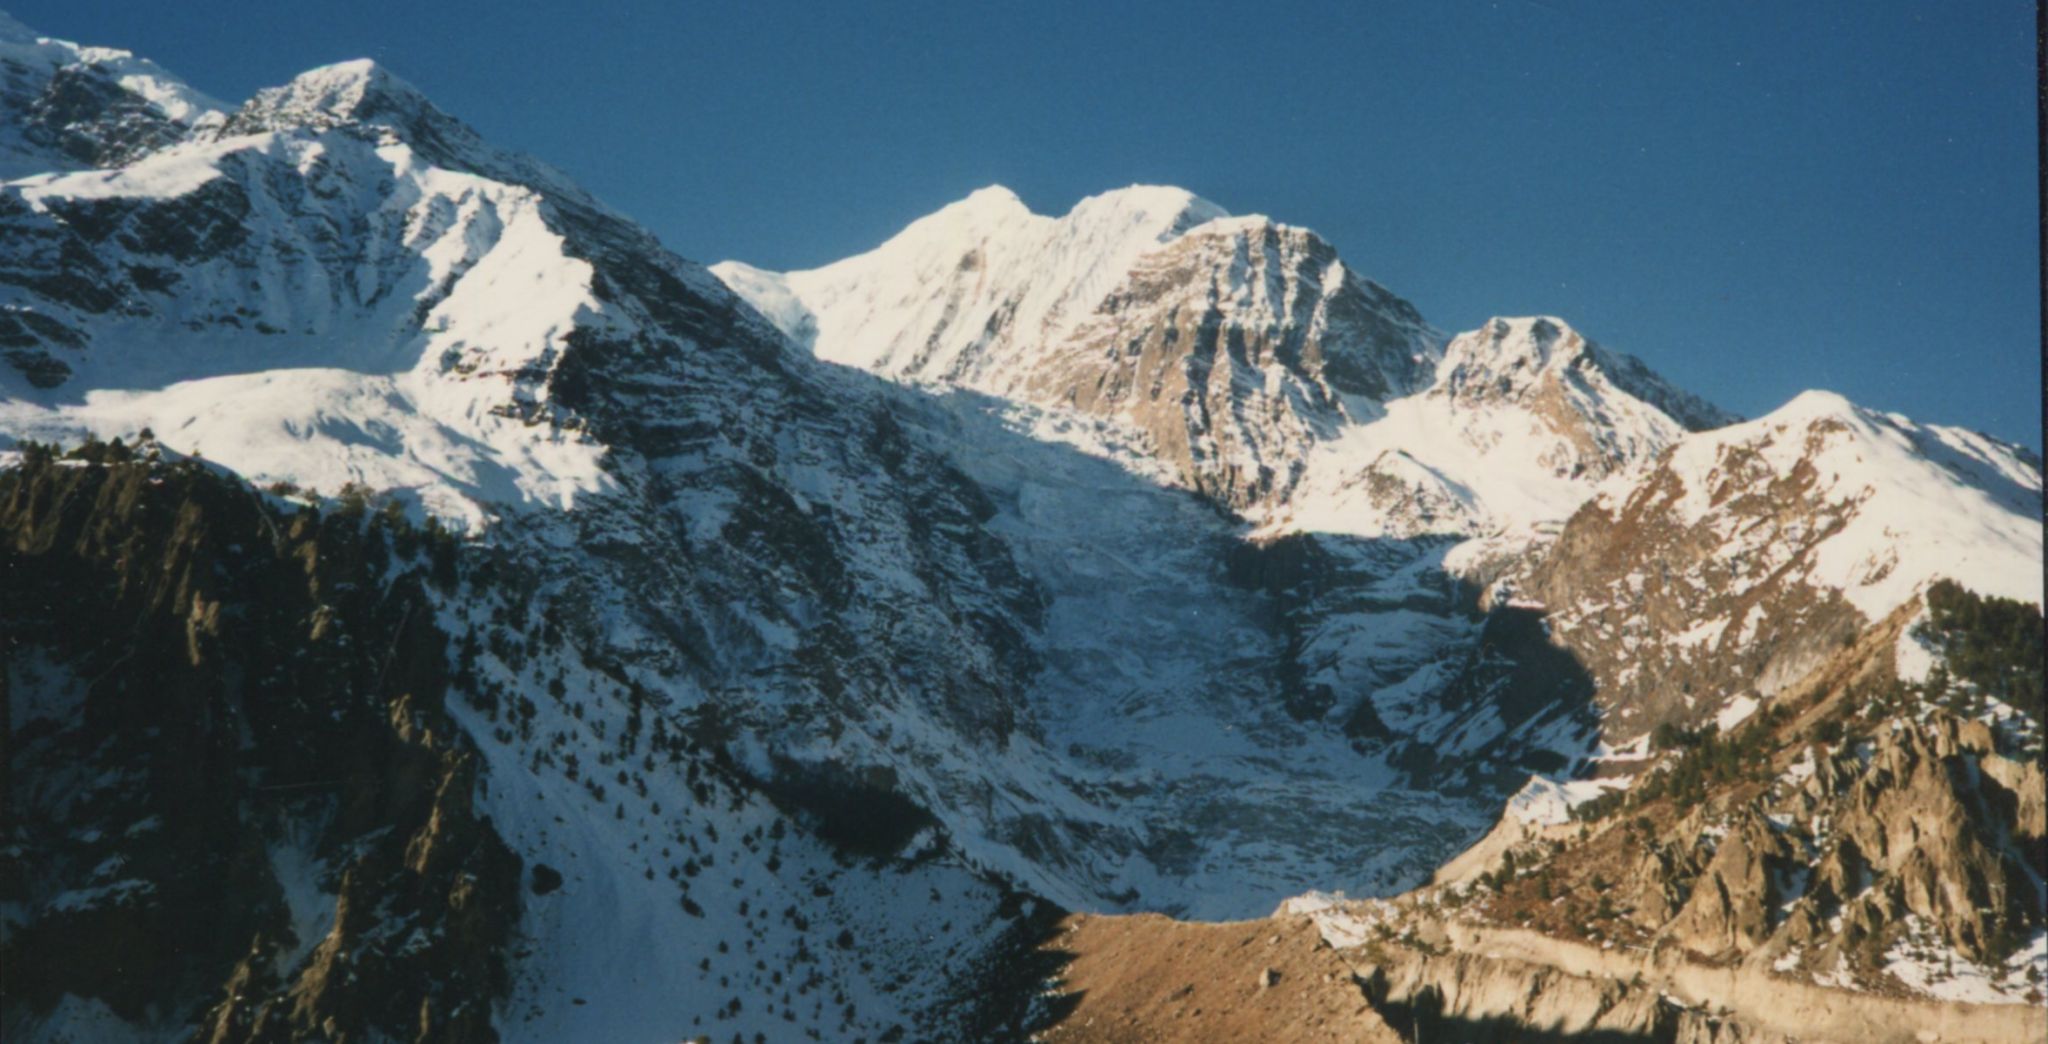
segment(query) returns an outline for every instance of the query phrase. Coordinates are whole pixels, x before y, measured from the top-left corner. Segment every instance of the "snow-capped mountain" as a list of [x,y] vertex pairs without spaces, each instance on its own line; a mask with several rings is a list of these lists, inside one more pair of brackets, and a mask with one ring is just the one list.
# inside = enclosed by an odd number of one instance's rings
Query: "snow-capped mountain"
[[[458,670],[438,733],[474,750],[477,811],[515,857],[567,879],[524,905],[500,1029],[547,1037],[637,1035],[652,1028],[774,1029],[790,1007],[757,1004],[768,974],[738,960],[818,964],[861,1014],[804,1009],[799,1022],[828,1033],[962,1018],[955,965],[990,961],[1021,911],[1006,888],[1081,906],[1138,906],[1225,915],[1268,905],[1307,875],[1377,889],[1414,879],[1483,821],[1487,798],[1401,789],[1399,773],[1323,721],[1298,719],[1271,689],[1284,664],[1267,591],[1232,579],[1235,527],[1183,493],[1035,431],[1111,446],[1132,433],[1111,419],[1029,413],[966,394],[923,394],[809,359],[708,275],[537,163],[493,149],[384,69],[354,61],[313,71],[125,167],[39,174],[1,187],[0,307],[11,322],[0,423],[11,443],[150,436],[151,452],[195,455],[292,503],[345,512],[366,497],[467,530],[465,587],[424,597]],[[287,898],[292,929],[238,942],[275,970],[270,990],[331,996],[333,954],[401,947],[405,931],[341,914],[365,901],[354,838],[323,834],[317,799],[251,835],[281,849],[249,872]],[[60,1007],[9,1012],[30,1037],[130,1024],[152,1009],[174,1021],[234,974],[225,966],[143,989],[59,981]],[[36,651],[42,667],[10,688],[46,729],[37,764],[64,764],[64,749],[97,749],[80,629],[57,627]],[[84,848],[71,852],[70,799],[36,809],[53,830],[33,858],[89,874],[140,856],[148,807],[108,790]],[[153,916],[172,891],[53,875],[17,897],[25,938],[55,937],[74,913]],[[17,524],[47,533],[81,516],[42,514],[44,484],[26,482]],[[693,737],[662,763],[635,756],[647,733]],[[97,584],[102,562],[54,563],[54,583]],[[818,947],[810,924],[859,937],[860,950]],[[372,1025],[386,1016],[330,1001],[307,1007]],[[164,483],[112,474],[149,508]],[[912,911],[880,899],[909,874]],[[236,532],[284,533],[288,519],[254,519]],[[777,822],[806,840],[760,846]],[[1474,622],[1450,619],[1447,642],[1476,636]],[[833,859],[882,859],[879,869],[837,869]],[[639,940],[627,974],[617,939]],[[39,556],[75,545],[27,540]]]
[[[875,251],[810,272],[776,275],[728,262],[712,269],[818,356],[917,384],[968,388],[1072,420],[1036,430],[1185,487],[1241,519],[1238,570],[1271,593],[1284,637],[1277,684],[1292,716],[1321,722],[1440,788],[1474,783],[1473,766],[1570,759],[1590,736],[1589,685],[1581,672],[1480,662],[1473,650],[1517,647],[1523,661],[1545,658],[1509,619],[1477,624],[1482,589],[1495,577],[1530,562],[1604,479],[1641,473],[1687,432],[1732,418],[1654,375],[1638,360],[1597,346],[1557,318],[1499,319],[1446,345],[1409,304],[1351,270],[1319,236],[1260,217],[1228,218],[1182,190],[1137,187],[1086,200],[1059,220],[1031,215],[1009,193],[989,189],[917,222]],[[1130,270],[1120,279],[1045,260],[995,281],[967,261],[1032,251],[1103,214],[1196,215],[1128,223],[1137,232],[1115,250]],[[1020,327],[1004,326],[1005,304],[1034,297],[1063,303],[1017,310],[1040,318]],[[905,345],[948,345],[948,365],[923,369]],[[881,292],[852,292],[908,270],[923,271]],[[981,296],[977,312],[961,310],[962,286]],[[944,322],[966,313],[967,336]]]
[[[890,857],[935,819],[912,793],[969,806],[1009,787],[1020,765],[985,756],[1014,736],[1041,600],[982,522],[992,510],[983,492],[897,422],[890,396],[790,354],[777,334],[713,279],[536,163],[489,148],[394,76],[360,61],[316,70],[250,101],[219,127],[114,170],[41,175],[5,185],[5,310],[34,339],[13,345],[0,413],[9,440],[156,436],[163,451],[198,455],[281,496],[332,508],[369,496],[467,525],[474,584],[429,602],[447,644],[428,653],[462,665],[446,709],[479,763],[476,802],[493,830],[525,865],[563,868],[551,900],[528,899],[517,929],[532,960],[512,962],[500,1029],[551,1039],[803,1026],[856,1036],[945,1017],[940,962],[982,960],[1020,910],[970,862],[839,875],[840,847]],[[343,982],[322,972],[309,932],[327,933],[339,952],[401,947],[405,935],[346,914],[354,839],[323,832],[320,801],[288,810],[307,839],[249,872],[291,898],[296,940],[273,929],[236,943],[276,963],[276,991],[325,994]],[[10,1024],[59,1035],[160,1010],[174,1025],[186,1018],[190,978],[157,982],[142,998],[87,978],[69,985],[85,1008],[10,1010]],[[154,883],[96,893],[83,880],[52,876],[15,898],[34,939],[79,909],[154,916]],[[10,691],[58,712],[56,744],[99,721],[74,649],[58,633],[39,653],[50,666]],[[814,965],[842,998],[831,1006],[765,1004],[770,956],[781,966]],[[669,751],[666,764],[636,756],[643,731],[721,738]],[[838,794],[855,794],[894,817],[836,829]],[[108,792],[102,837],[119,838],[147,811]],[[860,953],[810,938],[812,920],[862,937]],[[916,909],[867,899],[912,881]],[[804,839],[768,848],[761,836],[794,826]],[[58,525],[29,498],[23,525]],[[346,1025],[387,1027],[386,1015],[357,1011]]]
[[223,106],[147,60],[114,48],[86,47],[38,35],[0,11],[0,180],[49,171],[113,166],[133,160],[218,124],[225,114]]
[[1169,476],[1262,526],[1262,533],[1323,532],[1370,536],[1518,534],[1507,545],[1522,550],[1536,527],[1562,523],[1609,474],[1644,466],[1685,432],[1727,424],[1733,417],[1662,380],[1636,358],[1599,347],[1557,318],[1497,319],[1448,343],[1407,302],[1346,266],[1332,246],[1312,232],[1259,217],[1234,218],[1182,189],[1135,187],[1085,199],[1060,219],[1031,214],[1008,190],[988,188],[914,223],[874,251],[811,271],[778,274],[727,261],[711,269],[814,355],[904,381],[965,388],[1014,401],[1111,420],[1136,434],[1144,468],[1164,465]]
[[[1470,816],[1420,795],[1379,812],[1397,774],[1357,754],[1339,729],[1295,721],[1269,692],[1283,646],[1263,623],[1268,595],[1235,587],[1224,566],[1234,527],[1157,482],[1015,429],[987,400],[913,393],[792,353],[721,285],[537,163],[493,149],[385,69],[358,61],[315,70],[249,101],[214,132],[117,170],[38,176],[8,186],[23,244],[7,314],[57,334],[17,353],[0,419],[15,436],[63,441],[144,431],[256,481],[333,494],[351,485],[394,497],[513,546],[579,620],[587,654],[692,679],[678,705],[713,704],[739,725],[764,776],[824,764],[885,768],[975,859],[1066,903],[1139,902],[1180,909],[1251,910],[1287,889],[1267,861],[1217,835],[1184,853],[1191,823],[1226,814],[1303,864],[1373,882],[1421,872],[1431,857],[1406,848],[1366,853],[1369,833],[1405,832],[1430,849],[1424,815]],[[1087,444],[1116,444],[1129,425],[1065,413],[1033,430],[1067,429]],[[1270,782],[1254,767],[1292,750],[1299,775]],[[1092,750],[1118,713],[1127,717],[1115,753]],[[1454,612],[1440,640],[1470,641],[1476,625]],[[1127,724],[1141,707],[1163,715],[1156,733]],[[1279,804],[1318,811],[1316,819],[1263,816]],[[1328,836],[1317,825],[1349,819],[1371,829]],[[1039,754],[989,760],[981,750],[1015,745]],[[983,800],[996,791],[1032,795],[1017,807]],[[1130,535],[1129,549],[1109,551],[1110,530]],[[1293,365],[1320,370],[1312,344]],[[1135,647],[1172,652],[1131,663]]]
[[1084,199],[1060,219],[1033,214],[1007,189],[988,188],[914,223],[874,251],[812,271],[776,275],[729,261],[712,269],[816,356],[901,380],[932,382],[1111,420],[1137,434],[1147,461],[1164,465],[1175,480],[1235,508],[1284,498],[1300,478],[1307,449],[1426,380],[1442,341],[1410,305],[1344,266],[1333,248],[1312,233],[1257,217],[1237,218],[1181,189],[1138,186]]
[[1589,666],[1616,711],[1609,727],[1619,736],[1639,734],[1661,720],[1739,719],[1870,625],[1882,619],[1941,577],[1980,593],[2042,604],[2042,475],[2039,460],[2027,451],[1963,429],[1929,425],[1855,406],[1836,394],[1808,391],[1762,419],[1689,436],[1675,445],[1647,475],[1607,485],[1579,511],[1528,579],[1526,593],[1547,605],[1557,638]]
[[1263,519],[1270,528],[1370,535],[1442,533],[1503,538],[1502,547],[1520,548],[1547,527],[1563,523],[1606,477],[1642,469],[1687,432],[1729,423],[1734,418],[1663,381],[1635,358],[1601,348],[1557,318],[1498,318],[1451,341],[1428,388],[1388,404],[1384,416],[1347,429],[1310,460],[1310,482],[1299,497]]
[[[0,191],[0,563],[35,580],[4,606],[27,636],[8,660],[9,764],[27,765],[25,859],[49,872],[0,880],[8,940],[101,940],[134,929],[151,945],[183,928],[173,903],[214,902],[180,875],[204,826],[252,897],[198,967],[144,981],[61,960],[4,1014],[9,1039],[208,1032],[223,1040],[346,1034],[599,1039],[717,1035],[964,1039],[1018,1032],[1037,982],[1001,980],[1055,907],[1246,917],[1309,885],[1378,893],[1414,884],[1484,829],[1531,771],[1564,772],[1596,743],[1668,716],[1685,664],[1624,675],[1726,607],[1688,587],[1641,613],[1656,632],[1587,643],[1646,562],[1705,562],[1741,543],[1758,557],[1711,580],[1790,650],[1882,614],[1936,574],[2005,593],[2014,562],[2039,559],[2040,464],[1978,437],[1853,409],[1741,424],[1552,318],[1502,319],[1450,340],[1312,233],[1154,186],[1104,193],[1052,218],[993,188],[925,217],[872,252],[805,273],[687,262],[547,165],[494,147],[374,62],[320,67],[230,110],[132,55],[48,41],[0,19],[0,136],[29,172]],[[377,777],[375,808],[331,798],[326,762]],[[179,695],[124,732],[121,707],[162,676]],[[186,722],[212,758],[188,766],[156,720]],[[136,637],[106,638],[94,614],[139,618]],[[217,823],[161,795],[212,794]],[[348,678],[278,696],[276,678]],[[1799,584],[1768,562],[1811,561]]]

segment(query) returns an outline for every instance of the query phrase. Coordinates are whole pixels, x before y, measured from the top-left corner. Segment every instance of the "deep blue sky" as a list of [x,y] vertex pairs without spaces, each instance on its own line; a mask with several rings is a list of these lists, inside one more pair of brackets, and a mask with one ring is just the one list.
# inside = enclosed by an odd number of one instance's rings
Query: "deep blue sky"
[[1562,0],[1445,0],[1435,3],[813,3],[539,2],[0,0],[21,20],[51,35],[135,49],[231,102],[316,64],[366,55],[383,62],[492,139],[560,165],[688,257],[804,268],[869,248],[912,219],[989,182],[1009,185],[1037,210],[1060,213],[1081,196],[1135,182],[1178,183],[1236,212],[1260,212],[1323,232],[1355,266],[1413,300],[1436,325],[1462,331],[1495,314],[1554,313],[1732,409],[1755,416],[1809,386],[2040,447],[2040,332],[2033,5],[2027,2],[1594,4]]

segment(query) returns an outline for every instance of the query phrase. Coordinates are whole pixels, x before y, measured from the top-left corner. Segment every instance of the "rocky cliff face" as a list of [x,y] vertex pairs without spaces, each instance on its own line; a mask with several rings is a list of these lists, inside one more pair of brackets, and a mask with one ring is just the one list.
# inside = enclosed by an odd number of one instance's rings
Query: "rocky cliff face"
[[199,466],[137,460],[129,449],[97,447],[98,459],[53,460],[39,452],[0,476],[0,572],[5,574],[6,665],[7,1023],[17,1033],[54,1014],[89,1027],[100,1017],[190,1030],[211,1041],[335,1038],[495,1041],[492,1010],[508,989],[508,955],[520,907],[520,860],[471,804],[478,759],[443,709],[449,667],[424,589],[453,579],[439,539],[353,514],[285,510]]
[[913,225],[873,252],[809,272],[774,274],[728,261],[713,270],[819,357],[868,369],[899,380],[938,382],[1039,405],[1065,408],[1128,427],[1173,480],[1235,510],[1284,500],[1302,477],[1307,451],[1348,422],[1371,417],[1382,402],[1427,384],[1442,339],[1407,302],[1345,267],[1332,247],[1313,233],[1258,217],[1236,218],[1179,189],[1138,186],[1085,200],[1058,220],[1031,214],[1008,190],[988,189]]
[[175,143],[220,121],[223,107],[153,63],[117,48],[87,47],[41,36],[0,12],[0,140],[0,180],[60,170],[115,167]]
[[1679,734],[1672,751],[1638,771],[1633,786],[1582,806],[1579,827],[1559,826],[1489,850],[1490,871],[1441,888],[1425,899],[1469,923],[1528,927],[1551,936],[1747,969],[1830,988],[1984,1003],[2039,1003],[2047,970],[2039,945],[2048,907],[2035,867],[2044,854],[2038,723],[2022,718],[1971,719],[1929,704],[1922,690],[1898,681],[1894,650],[1916,607],[1909,605],[1837,652],[1761,714],[1730,733]]
[[2025,565],[2039,556],[2040,471],[2026,452],[1956,429],[1920,425],[1855,407],[1836,396],[1810,393],[1759,421],[1688,437],[1637,482],[1608,486],[1576,512],[1551,551],[1517,580],[1517,588],[1549,608],[1558,639],[1592,671],[1613,711],[1605,726],[1616,741],[1638,736],[1664,721],[1693,724],[1751,707],[1806,674],[1871,622],[1882,619],[1934,576],[1964,577],[1974,589],[2039,603],[2039,582]]
[[1260,219],[1218,219],[1205,223],[1136,261],[1128,274],[1071,333],[1043,347],[1027,368],[1023,389],[1029,398],[1127,422],[1147,436],[1151,453],[1202,495],[1239,511],[1287,498],[1305,474],[1307,449],[1426,380],[1436,348],[1432,333],[1412,306],[1346,268],[1329,245],[1310,232]]

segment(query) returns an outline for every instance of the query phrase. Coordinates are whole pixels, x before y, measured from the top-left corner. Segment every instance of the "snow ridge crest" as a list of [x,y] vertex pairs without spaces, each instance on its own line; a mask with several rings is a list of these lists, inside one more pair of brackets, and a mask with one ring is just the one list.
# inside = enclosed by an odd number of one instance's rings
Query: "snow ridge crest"
[[456,122],[437,108],[416,88],[371,59],[361,58],[309,69],[282,86],[261,90],[228,121],[227,134],[296,129],[321,130],[347,124],[382,123],[407,131],[424,120]]

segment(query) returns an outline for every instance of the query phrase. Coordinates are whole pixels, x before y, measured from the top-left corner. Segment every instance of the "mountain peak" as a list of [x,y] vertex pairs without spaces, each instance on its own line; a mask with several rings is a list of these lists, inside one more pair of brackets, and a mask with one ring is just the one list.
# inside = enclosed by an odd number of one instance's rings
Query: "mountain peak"
[[966,196],[919,219],[906,229],[941,227],[956,229],[980,230],[1028,222],[1037,218],[1016,194],[1004,186],[992,184],[975,190]]
[[991,208],[1011,209],[1025,207],[1018,195],[1012,190],[1000,184],[990,184],[974,191],[954,205],[976,209]]
[[1156,241],[1164,242],[1215,219],[1228,216],[1223,208],[1187,190],[1173,186],[1135,184],[1084,198],[1073,206],[1061,220],[1069,225],[1097,227],[1107,237],[1138,228],[1156,231]]
[[434,106],[419,90],[372,59],[360,58],[309,69],[282,86],[261,90],[231,118],[225,132],[230,134],[301,128],[319,130],[346,124],[385,124],[401,130],[413,130],[427,124],[456,122]]
[[1494,317],[1477,330],[1460,335],[1447,348],[1438,371],[1437,386],[1451,395],[1517,397],[1536,387],[1547,376],[1565,377],[1575,372],[1596,372],[1617,388],[1658,409],[1689,430],[1698,431],[1722,426],[1738,420],[1735,416],[1669,383],[1635,356],[1602,347],[1556,316]]
[[387,85],[398,85],[409,92],[413,89],[373,59],[363,57],[329,64],[304,71],[282,88],[296,96],[311,96],[327,99],[332,105],[344,98],[357,102],[374,89]]
[[1145,211],[1171,211],[1178,210],[1194,212],[1209,218],[1225,216],[1227,212],[1220,206],[1184,188],[1168,185],[1135,183],[1128,186],[1085,197],[1070,210],[1070,215],[1092,210]]
[[1591,343],[1564,321],[1552,316],[1493,317],[1479,329],[1456,337],[1446,350],[1439,382],[1453,392],[1484,382],[1521,385],[1553,367],[1554,362],[1568,363],[1584,354]]
[[45,36],[0,11],[0,94],[0,180],[40,173],[120,166],[186,139],[193,130],[224,120],[225,107],[154,63],[118,48],[87,46]]
[[1810,389],[1800,393],[1763,419],[1783,423],[1802,423],[1829,417],[1838,418],[1849,418],[1857,416],[1862,412],[1860,407],[1841,394],[1823,389]]

